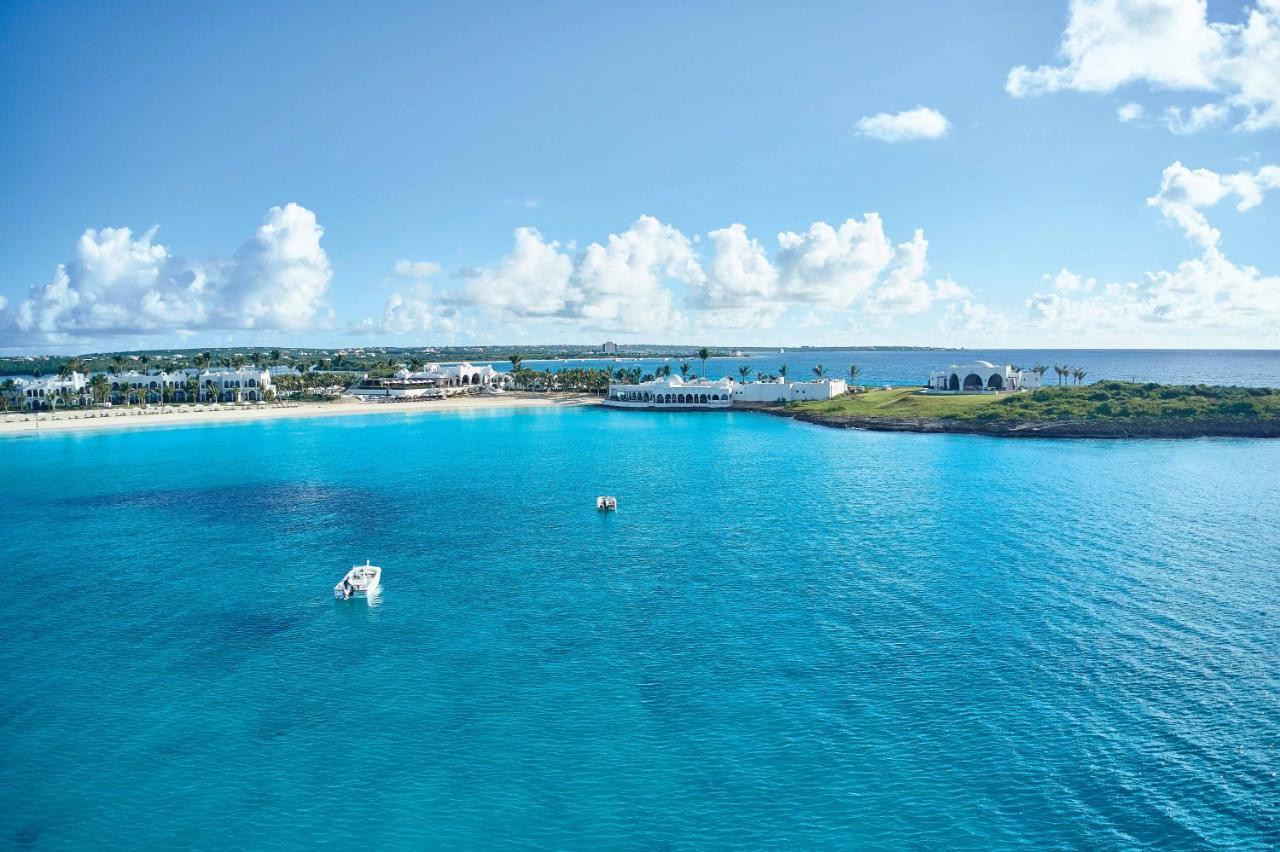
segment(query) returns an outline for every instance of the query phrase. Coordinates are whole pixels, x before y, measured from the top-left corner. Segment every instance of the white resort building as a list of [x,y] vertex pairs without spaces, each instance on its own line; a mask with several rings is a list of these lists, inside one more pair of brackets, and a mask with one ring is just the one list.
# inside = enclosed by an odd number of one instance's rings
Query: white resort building
[[[172,371],[138,372],[133,370],[120,374],[107,374],[113,398],[122,399],[124,394],[141,390],[146,394],[148,402],[171,400],[175,401],[236,402],[265,400],[271,387],[271,376],[268,370],[250,366],[238,368],[229,367],[200,369],[188,368]],[[190,382],[193,378],[196,383],[196,400],[191,400]]]
[[52,376],[29,379],[18,378],[14,380],[15,394],[20,395],[22,407],[35,409],[55,407],[67,397],[75,397],[82,393],[88,382],[88,375],[72,371],[66,379],[56,376]]
[[986,361],[981,360],[968,363],[950,365],[946,370],[931,372],[927,388],[933,392],[976,393],[1020,390],[1039,387],[1039,375],[1031,371],[1020,370],[1010,365],[996,365]]
[[425,364],[422,370],[412,372],[403,366],[389,378],[364,378],[350,390],[352,394],[366,401],[380,399],[394,400],[399,399],[438,398],[475,389],[486,390],[501,389],[511,380],[509,374],[498,371],[489,365],[473,365],[467,362],[453,365]]
[[845,393],[848,385],[841,379],[825,379],[813,381],[777,381],[741,383],[727,377],[715,380],[685,380],[678,376],[671,376],[637,384],[611,383],[605,405],[626,408],[693,408],[706,409],[727,408],[734,404],[770,403],[828,399]]
[[772,381],[763,381],[734,384],[733,401],[737,403],[784,403],[811,400],[826,400],[845,394],[848,390],[847,382],[839,378],[828,378],[809,381],[789,381],[780,378]]
[[[19,397],[24,408],[49,409],[62,405],[90,403],[94,388],[91,382],[94,376],[103,375],[107,381],[108,401],[127,402],[141,394],[146,402],[178,401],[237,402],[266,400],[272,385],[268,370],[254,367],[193,369],[142,372],[135,370],[118,373],[107,372],[90,374],[73,372],[65,379],[55,376],[15,380],[15,394]],[[193,379],[196,384],[196,400],[190,399]]]
[[730,379],[686,381],[679,376],[670,376],[636,384],[625,384],[611,383],[605,405],[627,408],[726,408],[731,405],[734,382]]

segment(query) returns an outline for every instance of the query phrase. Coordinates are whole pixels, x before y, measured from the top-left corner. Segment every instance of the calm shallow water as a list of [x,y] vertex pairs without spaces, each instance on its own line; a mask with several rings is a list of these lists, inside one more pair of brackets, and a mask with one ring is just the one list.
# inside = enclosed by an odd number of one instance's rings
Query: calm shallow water
[[[1277,697],[1280,693],[1280,441],[1098,442],[1028,441],[836,431],[752,414],[540,410],[298,421],[0,440],[8,594],[0,598],[0,790],[0,847],[550,847],[773,846],[1111,847],[1220,845],[1263,848],[1280,840]],[[350,564],[368,557],[387,569],[381,605],[332,600],[331,587]],[[617,515],[592,510],[598,493],[619,495]]]

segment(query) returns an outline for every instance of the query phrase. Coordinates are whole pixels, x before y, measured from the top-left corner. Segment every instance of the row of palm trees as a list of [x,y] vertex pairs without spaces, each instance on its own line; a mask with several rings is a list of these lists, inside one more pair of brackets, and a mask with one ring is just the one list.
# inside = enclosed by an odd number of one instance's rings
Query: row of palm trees
[[[672,373],[672,365],[664,363],[650,373],[645,373],[641,367],[608,369],[568,368],[558,371],[536,371],[525,367],[520,353],[508,357],[511,366],[510,373],[517,388],[547,390],[558,389],[605,392],[611,380],[623,384],[636,384],[669,377]],[[776,374],[763,373],[747,363],[738,367],[738,374],[742,382],[748,382],[754,373],[761,381],[786,380],[790,367],[785,363],[780,365]],[[682,378],[687,380],[694,367],[688,360],[682,360],[678,368]],[[705,378],[705,365],[711,354],[704,347],[698,351],[697,358],[703,363],[699,378]],[[851,382],[856,380],[860,374],[860,367],[853,363],[847,371]],[[812,368],[815,377],[822,379],[826,374],[825,366],[818,364]]]
[[[1071,367],[1067,365],[1054,365],[1052,369],[1058,378],[1058,385],[1062,386],[1066,379],[1073,379],[1075,385],[1079,385],[1088,374],[1084,369]],[[1050,368],[1042,364],[1038,364],[1026,371],[1034,373],[1041,379]],[[1022,371],[1021,367],[1014,365],[1013,370]]]

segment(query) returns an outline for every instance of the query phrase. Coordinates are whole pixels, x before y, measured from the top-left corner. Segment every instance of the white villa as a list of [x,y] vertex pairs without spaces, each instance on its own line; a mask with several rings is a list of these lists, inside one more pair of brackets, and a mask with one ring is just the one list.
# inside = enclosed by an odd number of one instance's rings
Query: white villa
[[426,364],[423,369],[415,372],[403,367],[397,370],[391,378],[364,378],[349,392],[364,400],[434,398],[446,396],[474,389],[494,389],[504,387],[510,380],[510,375],[496,370],[490,365],[475,365],[464,363],[450,365]]
[[934,392],[977,393],[988,391],[1012,391],[1039,387],[1039,375],[1031,371],[1017,369],[1010,365],[996,365],[983,360],[967,363],[950,365],[946,370],[931,372],[927,388]]
[[147,401],[161,401],[166,398],[176,401],[189,401],[189,380],[194,378],[198,384],[197,398],[201,401],[260,401],[266,399],[267,391],[271,389],[271,375],[267,369],[250,366],[240,368],[216,367],[202,370],[191,368],[171,371],[139,372],[132,370],[122,374],[107,375],[113,397],[120,397],[126,392],[131,393],[139,389],[146,393]]
[[702,379],[687,381],[678,376],[669,376],[637,384],[626,384],[610,383],[608,396],[603,404],[625,408],[727,408],[732,404],[733,379],[706,380]]
[[110,397],[116,401],[126,402],[126,396],[141,392],[147,402],[168,401],[189,401],[189,381],[195,378],[198,388],[197,394],[198,401],[265,401],[272,384],[268,370],[254,367],[229,368],[191,369],[170,371],[107,373],[84,374],[74,371],[65,379],[55,376],[30,379],[15,378],[15,394],[20,397],[23,407],[37,409],[82,402],[91,392],[93,376],[104,375],[108,381]]
[[771,381],[761,381],[745,383],[735,383],[733,391],[733,402],[738,403],[767,403],[790,402],[810,400],[825,400],[845,394],[848,390],[847,382],[840,378],[827,378],[809,381],[788,381],[781,378]]
[[88,375],[72,371],[66,380],[56,375],[31,379],[15,378],[16,393],[21,396],[22,406],[28,408],[56,407],[64,392],[68,395],[73,396],[80,394],[87,385]]
[[708,409],[727,408],[734,404],[790,402],[795,401],[829,399],[847,392],[847,384],[841,379],[825,379],[813,381],[777,381],[741,383],[728,377],[715,380],[686,380],[677,375],[637,384],[611,383],[605,405],[626,408],[691,408]]

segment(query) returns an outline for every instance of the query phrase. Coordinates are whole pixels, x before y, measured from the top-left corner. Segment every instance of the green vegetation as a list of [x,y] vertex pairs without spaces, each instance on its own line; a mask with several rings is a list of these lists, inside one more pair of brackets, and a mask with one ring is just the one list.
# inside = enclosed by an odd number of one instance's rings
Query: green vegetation
[[842,396],[828,401],[795,403],[789,409],[819,416],[918,419],[964,420],[982,423],[1073,421],[1136,423],[1152,421],[1241,420],[1280,419],[1280,389],[1101,381],[1091,385],[1049,387],[1030,392],[993,395],[927,395],[914,388],[872,391]]
[[830,400],[794,403],[788,408],[811,413],[841,416],[898,418],[931,418],[956,416],[963,412],[997,402],[1000,398],[995,395],[928,395],[920,393],[920,388],[912,387],[887,390],[872,390],[862,393],[846,394]]

